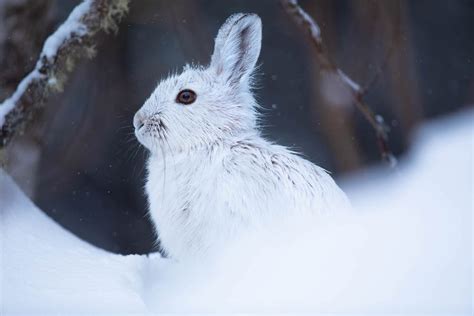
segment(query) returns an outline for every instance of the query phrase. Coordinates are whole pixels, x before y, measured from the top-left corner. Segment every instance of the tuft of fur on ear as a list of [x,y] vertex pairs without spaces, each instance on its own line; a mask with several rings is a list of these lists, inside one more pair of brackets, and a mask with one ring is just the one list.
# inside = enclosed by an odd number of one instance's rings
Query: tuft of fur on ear
[[218,76],[222,76],[232,84],[236,84],[243,81],[247,81],[255,67],[261,49],[262,29],[261,20],[257,14],[243,13],[238,13],[229,17],[220,29],[215,40],[214,52],[211,58],[210,68],[213,68]]

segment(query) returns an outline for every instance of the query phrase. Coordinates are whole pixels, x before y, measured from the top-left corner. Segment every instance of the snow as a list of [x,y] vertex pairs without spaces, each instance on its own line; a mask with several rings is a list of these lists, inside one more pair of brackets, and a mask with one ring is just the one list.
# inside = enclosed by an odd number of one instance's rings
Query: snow
[[311,37],[319,42],[322,42],[321,33],[319,25],[317,24],[315,20],[313,20],[311,16],[306,13],[298,4],[298,0],[290,0],[287,2],[291,5],[292,9],[296,11],[296,14],[300,16],[302,20],[306,23],[309,28],[310,34]]
[[340,77],[344,83],[345,82],[354,92],[359,92],[360,90],[360,86],[354,81],[347,76],[342,70],[338,69],[337,68],[337,72]]
[[49,60],[53,59],[61,45],[74,34],[81,36],[87,33],[87,26],[81,22],[82,17],[89,11],[92,0],[86,0],[77,6],[76,6],[67,19],[53,34],[49,36],[45,42],[39,59],[34,68],[19,84],[16,90],[11,97],[0,103],[0,129],[5,122],[6,116],[15,108],[16,104],[25,91],[30,85],[34,81],[44,77],[39,71],[43,65],[43,57]]
[[48,37],[44,44],[41,55],[49,59],[53,58],[56,54],[58,50],[62,43],[69,39],[73,34],[81,36],[87,33],[88,30],[86,25],[81,22],[82,17],[89,11],[93,0],[85,0],[80,4],[73,9],[68,18],[52,35]]
[[139,313],[230,312],[277,313],[286,312],[362,314],[420,314],[471,315],[474,302],[472,284],[473,237],[472,232],[473,179],[472,160],[474,111],[467,111],[422,127],[413,145],[413,151],[401,160],[397,169],[375,168],[355,174],[342,182],[354,205],[356,212],[324,217],[318,222],[301,219],[275,224],[272,230],[251,233],[221,253],[199,261],[177,263],[157,256],[123,256],[107,253],[78,239],[52,221],[31,203],[4,172],[0,172],[1,256],[1,305],[5,313]]
[[82,241],[58,225],[33,205],[2,170],[0,177],[1,244],[2,262],[1,271],[2,305],[3,312],[41,313],[54,312],[114,312],[144,311],[144,307],[138,295],[140,284],[136,284],[140,263],[147,257],[133,256],[121,256],[108,253]]
[[38,71],[39,67],[37,65],[34,70],[25,77],[19,84],[16,90],[11,97],[3,101],[3,103],[0,103],[0,129],[5,122],[6,117],[14,108],[16,104],[19,99],[23,94],[33,80],[36,80],[42,76]]

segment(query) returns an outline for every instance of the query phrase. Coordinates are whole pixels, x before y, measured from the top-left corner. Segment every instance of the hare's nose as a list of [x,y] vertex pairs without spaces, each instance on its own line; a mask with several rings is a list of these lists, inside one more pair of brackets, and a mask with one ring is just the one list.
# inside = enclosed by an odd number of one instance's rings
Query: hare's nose
[[145,118],[142,112],[137,112],[134,117],[133,122],[134,128],[137,130],[144,126],[145,122]]

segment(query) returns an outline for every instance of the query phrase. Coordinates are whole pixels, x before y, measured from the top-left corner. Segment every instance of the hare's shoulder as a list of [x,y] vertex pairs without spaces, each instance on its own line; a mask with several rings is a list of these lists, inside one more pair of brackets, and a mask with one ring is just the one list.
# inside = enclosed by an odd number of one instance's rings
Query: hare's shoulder
[[310,189],[316,185],[322,180],[329,176],[325,170],[319,167],[286,148],[286,147],[274,144],[262,139],[247,139],[238,141],[231,145],[231,153],[225,163],[225,168],[230,172],[245,176],[249,176],[263,182],[276,181],[286,185],[306,188]]
[[285,147],[269,143],[264,140],[242,140],[232,145],[229,156],[224,160],[225,180],[221,189],[227,192],[241,192],[235,199],[242,199],[242,205],[246,205],[251,202],[260,203],[260,208],[264,209],[267,204],[271,205],[273,209],[283,205],[296,205],[298,209],[318,210],[323,211],[334,209],[345,209],[349,205],[345,195],[326,171],[316,165],[292,152]]

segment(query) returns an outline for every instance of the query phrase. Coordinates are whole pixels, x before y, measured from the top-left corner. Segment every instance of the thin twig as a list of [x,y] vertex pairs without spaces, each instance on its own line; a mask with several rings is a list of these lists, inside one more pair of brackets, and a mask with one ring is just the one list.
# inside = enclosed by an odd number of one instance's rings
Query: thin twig
[[69,73],[73,70],[75,64],[81,57],[91,57],[94,52],[94,45],[97,33],[101,31],[117,31],[117,24],[128,10],[128,0],[85,0],[73,10],[66,21],[46,40],[39,58],[34,69],[21,81],[12,96],[0,104],[0,149],[6,146],[15,134],[22,132],[26,124],[34,115],[35,111],[45,104],[50,93],[61,91]]
[[401,6],[399,2],[396,3],[397,7],[395,17],[393,24],[392,29],[390,40],[390,44],[381,62],[370,79],[368,80],[366,84],[362,89],[362,95],[366,95],[368,91],[376,82],[379,77],[383,72],[387,65],[395,49],[397,40],[401,35],[400,29],[401,11]]
[[353,102],[356,107],[363,115],[373,128],[375,132],[380,153],[383,159],[393,165],[396,161],[390,149],[388,142],[388,127],[381,116],[375,114],[363,100],[366,90],[363,89],[337,66],[330,56],[323,42],[319,26],[311,16],[302,9],[297,0],[281,0],[282,6],[292,19],[306,30],[316,50],[316,57],[323,71],[337,75],[345,86],[347,86],[351,92]]

